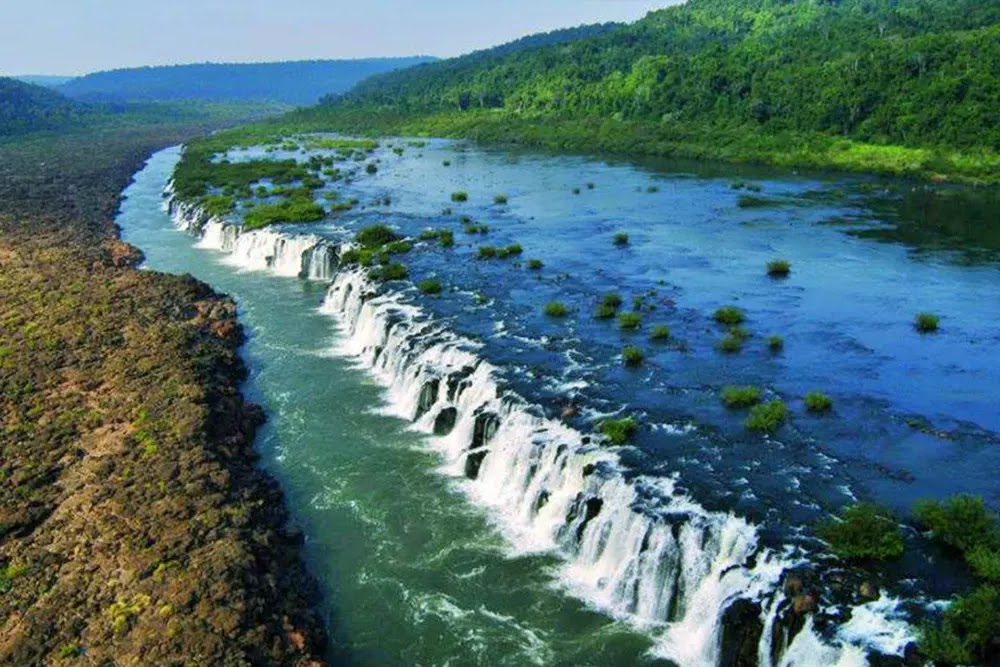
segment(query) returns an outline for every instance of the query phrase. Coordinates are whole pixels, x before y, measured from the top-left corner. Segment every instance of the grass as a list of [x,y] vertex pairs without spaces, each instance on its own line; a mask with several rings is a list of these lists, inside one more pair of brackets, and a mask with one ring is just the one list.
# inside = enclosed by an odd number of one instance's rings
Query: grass
[[581,190],[579,187],[575,187],[572,191],[574,195],[578,195],[581,194]]
[[723,353],[732,354],[739,353],[742,349],[744,344],[745,338],[741,336],[730,333],[716,344],[717,349]]
[[631,313],[622,313],[618,318],[620,328],[627,330],[635,330],[641,327],[642,317],[639,313],[629,312]]
[[454,246],[454,234],[449,230],[445,230],[440,233],[439,241],[440,245],[445,248],[449,248]]
[[451,162],[450,160],[444,160],[441,164],[445,167],[450,167],[452,163]]
[[664,341],[669,339],[671,335],[671,332],[668,326],[664,325],[655,325],[650,335],[651,340],[658,341]]
[[716,310],[713,317],[717,323],[729,326],[735,326],[741,324],[745,321],[745,314],[743,310],[734,306],[725,306]]
[[656,193],[660,191],[660,187],[655,185],[651,185],[647,187],[646,191],[651,194]]
[[840,558],[847,561],[882,561],[899,558],[904,552],[903,534],[897,522],[889,511],[871,503],[860,503],[846,509],[841,518],[821,524],[818,531],[819,536],[830,544],[832,551]]
[[442,285],[440,281],[436,279],[429,278],[421,281],[416,285],[424,294],[433,295],[439,295],[442,291]]
[[609,320],[614,319],[618,313],[618,308],[603,303],[598,306],[595,312],[595,319]]
[[486,245],[484,246],[480,246],[478,250],[478,259],[492,259],[497,257],[497,248],[493,246]]
[[451,201],[458,203],[463,203],[468,201],[469,197],[467,192],[462,191],[458,191],[451,194]]
[[260,229],[273,224],[292,223],[304,223],[321,221],[326,215],[325,210],[309,198],[294,196],[273,204],[263,204],[251,210],[244,216],[243,227],[247,230],[253,230]]
[[527,263],[527,268],[531,270],[541,270],[544,266],[543,262],[538,259],[529,259]]
[[940,318],[936,315],[929,313],[920,313],[916,316],[914,325],[917,331],[921,333],[933,333],[939,331]]
[[746,408],[758,405],[761,399],[762,393],[760,388],[753,386],[727,386],[722,391],[721,395],[724,405],[729,408]]
[[784,402],[776,399],[767,403],[758,405],[752,408],[750,413],[745,421],[746,428],[752,431],[767,433],[774,433],[786,421],[788,412]]
[[568,308],[560,302],[556,301],[553,301],[546,304],[543,309],[544,314],[549,317],[556,318],[563,318],[568,316],[569,312]]
[[501,194],[497,194],[494,198],[494,203],[497,205],[508,205],[508,199],[507,195]]
[[369,276],[373,279],[387,282],[392,281],[403,280],[407,278],[409,274],[408,268],[403,264],[396,262],[391,262],[369,272]]
[[603,434],[611,445],[618,446],[624,445],[633,438],[638,429],[639,423],[633,418],[630,417],[616,420],[606,420],[600,423],[598,427],[599,432]]
[[784,349],[784,340],[781,336],[775,335],[771,335],[767,340],[767,345],[770,351],[775,353],[780,352]]
[[623,349],[622,357],[625,365],[629,367],[637,367],[641,365],[645,358],[643,351],[635,346],[628,346]]
[[520,256],[523,252],[522,246],[518,243],[514,243],[498,250],[498,256],[502,258],[517,256]]
[[791,272],[791,264],[789,261],[782,259],[777,259],[767,263],[767,272],[769,276],[776,278],[783,278],[789,276]]
[[355,236],[355,239],[358,243],[367,248],[374,248],[383,246],[401,240],[400,236],[388,226],[381,224],[374,224],[366,227],[358,231]]
[[1000,531],[997,527],[997,518],[987,507],[982,497],[967,495],[958,495],[942,502],[934,501],[920,501],[914,507],[914,515],[918,522],[932,531],[934,539],[954,550],[963,554],[968,554],[981,547],[996,549],[1000,547]]
[[589,190],[594,190],[596,186],[595,183],[591,182],[587,182],[589,183],[586,183],[586,188]]
[[366,171],[369,175],[373,175],[379,172],[378,165],[373,162],[366,164]]
[[624,232],[619,232],[614,235],[614,245],[621,247],[629,245],[629,235]]
[[607,293],[602,298],[601,304],[617,310],[625,302],[619,293]]
[[816,391],[808,393],[805,397],[805,403],[808,411],[815,413],[823,413],[831,410],[833,403],[831,398],[822,392]]

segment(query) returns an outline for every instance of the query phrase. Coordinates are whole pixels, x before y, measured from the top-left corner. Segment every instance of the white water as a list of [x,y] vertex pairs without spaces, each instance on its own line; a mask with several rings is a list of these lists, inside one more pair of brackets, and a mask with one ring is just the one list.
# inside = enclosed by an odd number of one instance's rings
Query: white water
[[335,320],[342,334],[335,351],[364,365],[386,389],[386,413],[415,423],[415,427],[432,435],[443,414],[454,414],[452,427],[428,440],[445,458],[445,472],[463,480],[463,487],[473,500],[487,507],[512,546],[519,552],[553,551],[563,558],[560,581],[573,594],[595,607],[656,635],[655,653],[686,667],[713,667],[719,664],[723,614],[736,599],[759,602],[764,629],[758,650],[761,667],[858,667],[868,664],[864,646],[899,655],[911,637],[904,623],[887,620],[895,611],[895,601],[861,607],[833,640],[825,641],[814,630],[811,617],[774,665],[769,647],[784,596],[779,585],[781,575],[792,563],[759,546],[756,528],[736,515],[706,511],[666,478],[624,479],[616,453],[558,421],[546,419],[539,409],[495,383],[495,368],[476,354],[477,345],[453,334],[399,294],[384,291],[358,269],[336,272],[329,254],[336,251],[318,238],[263,230],[243,233],[237,226],[207,217],[200,209],[171,202],[175,225],[200,237],[198,246],[229,253],[228,262],[241,268],[333,282],[321,309]]

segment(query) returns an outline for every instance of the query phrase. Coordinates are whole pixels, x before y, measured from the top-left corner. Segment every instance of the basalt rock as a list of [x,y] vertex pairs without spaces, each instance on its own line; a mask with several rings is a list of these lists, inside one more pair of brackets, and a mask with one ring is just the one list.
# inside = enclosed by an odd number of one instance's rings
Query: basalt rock
[[758,667],[758,646],[764,629],[761,619],[761,610],[758,604],[746,599],[739,599],[727,608],[722,618],[722,635],[720,649],[720,664],[729,667]]

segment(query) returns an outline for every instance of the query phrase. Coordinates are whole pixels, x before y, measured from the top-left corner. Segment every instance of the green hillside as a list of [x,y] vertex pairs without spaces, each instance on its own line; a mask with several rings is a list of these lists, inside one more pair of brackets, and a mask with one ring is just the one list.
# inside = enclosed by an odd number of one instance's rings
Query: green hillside
[[8,78],[0,78],[0,136],[19,134],[40,130],[60,128],[78,119],[84,112],[83,108],[58,93],[43,87]]
[[831,166],[899,173],[942,174],[974,180],[997,180],[1000,127],[1000,0],[691,0],[687,4],[654,12],[639,22],[566,43],[507,51],[500,49],[370,78],[341,98],[327,100],[323,108],[302,117],[350,127],[360,118],[359,111],[379,111],[383,127],[503,139],[553,146],[766,161],[781,164]]

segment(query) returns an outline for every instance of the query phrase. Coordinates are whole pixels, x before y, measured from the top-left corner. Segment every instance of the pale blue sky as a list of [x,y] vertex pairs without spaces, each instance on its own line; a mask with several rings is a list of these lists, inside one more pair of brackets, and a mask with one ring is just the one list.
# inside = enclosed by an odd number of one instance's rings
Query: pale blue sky
[[319,0],[0,0],[0,74],[75,74],[118,67],[212,61],[235,62],[421,54],[450,56],[501,43],[527,34],[586,23],[636,20],[652,9],[676,3],[672,0]]

